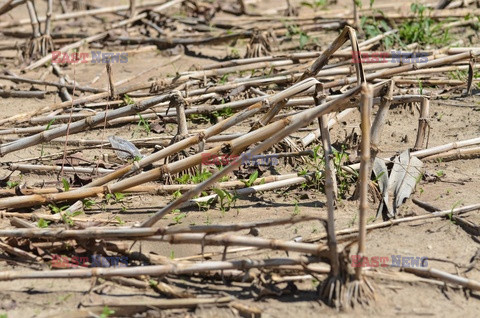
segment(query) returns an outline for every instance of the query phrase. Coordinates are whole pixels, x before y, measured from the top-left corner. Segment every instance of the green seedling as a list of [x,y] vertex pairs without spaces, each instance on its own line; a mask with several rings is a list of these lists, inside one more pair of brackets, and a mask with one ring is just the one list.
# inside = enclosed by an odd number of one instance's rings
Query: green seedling
[[419,3],[411,3],[411,10],[414,15],[413,17],[399,26],[399,36],[403,43],[407,44],[417,43],[421,45],[435,44],[436,45],[446,45],[450,40],[449,31],[441,24],[429,17],[428,12],[433,10]]
[[243,181],[242,179],[242,181],[245,185],[246,187],[250,187],[254,184],[258,177],[258,171],[256,171],[252,173],[247,181]]
[[126,105],[130,105],[135,104],[135,103],[131,97],[126,94],[123,96],[123,100],[125,104]]
[[42,218],[40,218],[37,222],[37,226],[40,228],[47,228],[49,225],[50,221],[47,221]]
[[327,5],[327,0],[316,0],[312,1],[302,1],[301,4],[303,6],[308,7],[316,11],[320,9],[324,9]]
[[197,171],[195,175],[191,177],[191,180],[194,184],[198,184],[209,179],[212,175],[212,173],[210,171],[203,169],[202,172]]
[[70,187],[70,184],[68,180],[64,178],[62,178],[62,180],[63,188],[65,192],[69,191]]
[[294,210],[292,214],[292,216],[296,216],[300,214],[301,211],[298,205],[298,203],[299,202],[295,201],[294,206]]
[[19,182],[13,181],[7,181],[6,184],[7,184],[7,188],[12,189],[18,186],[19,184]]
[[117,221],[119,226],[125,225],[125,221],[122,220],[119,216],[115,216],[115,220]]
[[229,210],[230,210],[231,207],[235,206],[236,201],[237,197],[229,192],[222,189],[214,188],[213,190],[217,195],[220,201],[220,206],[221,210],[223,213]]
[[173,218],[173,220],[174,220],[176,224],[180,224],[182,223],[181,220],[186,217],[186,213],[182,213],[177,215],[176,214]]
[[139,121],[138,126],[139,128],[143,128],[147,135],[151,132],[151,128],[149,122],[143,118],[141,114],[138,114],[140,120]]
[[102,318],[107,318],[114,314],[115,312],[115,311],[108,308],[108,306],[104,306],[103,310],[102,311],[102,312],[99,317]]

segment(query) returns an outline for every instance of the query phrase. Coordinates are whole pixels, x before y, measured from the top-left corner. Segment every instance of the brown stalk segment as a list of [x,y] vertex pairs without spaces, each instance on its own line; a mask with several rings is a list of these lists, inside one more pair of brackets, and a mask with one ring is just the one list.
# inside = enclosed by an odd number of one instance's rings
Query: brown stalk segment
[[[359,230],[358,256],[361,261],[365,255],[366,243],[366,221],[368,210],[368,192],[370,177],[368,174],[370,170],[370,149],[371,145],[370,141],[371,127],[370,121],[371,113],[371,108],[373,101],[373,97],[372,86],[365,84],[362,85],[361,106],[360,104],[361,112],[361,129],[362,133],[361,150],[361,161],[359,183],[360,191]],[[358,282],[362,279],[362,267],[360,266],[356,268],[355,277]]]
[[30,271],[26,272],[12,271],[5,271],[0,274],[0,281],[14,280],[19,279],[34,279],[71,278],[106,277],[122,276],[127,277],[133,277],[145,275],[154,276],[164,276],[170,274],[180,275],[205,272],[217,270],[223,270],[236,269],[245,270],[253,268],[266,268],[289,265],[308,264],[312,261],[306,257],[299,257],[297,258],[277,258],[253,260],[251,259],[243,259],[231,261],[210,261],[191,264],[176,264],[147,266],[120,268],[101,268],[79,269],[72,269],[49,271]]
[[[264,151],[287,136],[296,131],[300,128],[306,126],[313,120],[322,115],[336,110],[343,103],[350,98],[356,95],[359,90],[358,87],[346,92],[336,99],[324,104],[289,117],[284,120],[272,123],[265,127],[259,129],[239,138],[240,139],[235,145],[241,149],[255,142],[252,136],[258,135],[262,136],[257,141],[269,137],[258,145],[244,154],[248,158]],[[243,158],[239,157],[223,169],[215,174],[209,179],[201,183],[194,189],[188,191],[183,196],[172,202],[162,209],[149,219],[143,222],[141,226],[146,227],[152,226],[165,215],[185,202],[191,199],[196,195],[200,194],[202,190],[213,185],[217,180],[231,172],[241,164]],[[235,150],[231,153],[235,153],[236,147],[231,147]],[[270,134],[265,134],[267,130]],[[241,141],[242,137],[244,141]]]
[[[425,138],[427,134],[427,129],[429,129],[429,108],[430,102],[428,98],[423,98],[421,104],[421,108],[419,121],[416,141],[415,143],[414,150],[419,150],[424,148],[425,140]],[[428,147],[428,138],[425,146]]]

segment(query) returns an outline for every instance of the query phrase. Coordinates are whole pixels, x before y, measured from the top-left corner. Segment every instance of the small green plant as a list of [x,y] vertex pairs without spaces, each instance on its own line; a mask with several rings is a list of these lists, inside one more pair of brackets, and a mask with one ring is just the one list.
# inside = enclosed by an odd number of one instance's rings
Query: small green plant
[[70,184],[68,180],[64,178],[62,178],[62,180],[63,188],[65,192],[69,191],[70,187]]
[[173,259],[171,260],[175,259],[175,252],[172,250],[171,249],[170,255],[170,259]]
[[126,105],[130,105],[135,104],[135,103],[131,97],[126,94],[123,96],[123,100],[125,104]]
[[218,83],[224,85],[222,84],[226,84],[228,82],[229,74],[224,74],[221,78]]
[[76,211],[72,212],[70,211],[66,211],[69,207],[68,205],[66,206],[59,207],[53,204],[48,205],[52,213],[56,214],[60,214],[62,221],[66,224],[70,226],[74,226],[74,222],[73,218],[83,213],[82,211]]
[[212,222],[211,221],[208,215],[207,214],[206,219],[204,223],[207,225],[211,225]]
[[297,216],[301,212],[299,207],[298,205],[298,201],[295,201],[294,206],[294,210],[292,214],[292,216]]
[[445,174],[443,170],[438,170],[436,173],[437,177],[441,178],[441,177],[445,176]]
[[[51,120],[47,125],[45,131],[48,131],[53,123],[55,122],[55,118]],[[44,145],[42,142],[41,152],[40,157],[43,157],[44,153]]]
[[99,317],[102,318],[107,318],[114,314],[115,312],[115,311],[108,308],[108,306],[104,306],[103,310],[102,311],[102,312]]
[[73,212],[67,211],[65,213],[61,213],[61,216],[64,223],[69,225],[70,226],[74,226],[74,222],[73,218],[83,213],[82,211],[77,211]]
[[124,200],[125,196],[123,193],[119,193],[118,192],[111,194],[112,193],[107,193],[105,196],[106,201],[108,202],[112,201],[116,203],[120,203]]
[[8,188],[11,189],[12,189],[18,186],[19,184],[19,182],[13,181],[7,181],[6,183]]
[[302,1],[301,4],[303,6],[308,7],[316,11],[320,9],[324,9],[325,8],[327,4],[327,0],[314,0],[312,1]]
[[115,220],[119,223],[117,224],[120,225],[120,226],[125,224],[125,220],[124,222],[119,216],[115,216]]
[[146,133],[148,136],[151,131],[151,128],[149,122],[143,118],[141,114],[138,114],[140,121],[139,119],[138,127],[143,129]]
[[246,187],[250,187],[254,184],[258,177],[258,171],[254,171],[249,177],[249,179],[245,181],[242,180]]
[[[190,180],[191,179],[189,174],[185,174],[181,176],[177,178],[176,177],[176,181],[181,184],[188,184]],[[177,190],[178,192],[180,191],[178,190]]]
[[207,180],[208,179],[212,176],[212,173],[209,171],[205,169],[204,168],[201,172],[197,171],[195,175],[191,177],[191,181],[195,184],[197,184]]
[[233,111],[232,108],[228,107],[226,107],[212,113],[215,117],[220,117],[227,118],[232,116],[233,115]]
[[[238,49],[234,47],[231,47],[230,50],[229,56],[232,58],[236,59],[240,58],[240,53]],[[227,32],[228,34],[228,31]]]
[[189,117],[193,122],[206,123],[210,123],[212,122],[212,118],[205,114],[190,114]]
[[[464,81],[462,82],[466,82],[468,78],[468,70],[456,70],[451,72],[450,72],[447,74],[450,79]],[[480,78],[480,73],[475,71],[473,77],[475,79],[476,79]],[[477,82],[472,84],[473,86],[474,84],[477,89],[480,89],[480,83]]]
[[48,206],[50,209],[52,213],[56,214],[60,213],[65,210],[69,208],[69,206],[68,205],[60,207],[59,207],[54,204],[49,204]]
[[47,221],[42,218],[40,218],[37,222],[37,226],[40,228],[47,228],[49,225],[50,221]]
[[177,212],[174,211],[175,216],[174,214],[173,220],[174,220],[176,224],[181,224],[182,222],[180,221],[186,217],[186,213],[179,213],[179,210],[176,210]]
[[220,182],[226,182],[230,180],[230,177],[228,175],[224,175],[226,176],[221,177],[219,181]]
[[287,29],[286,38],[291,39],[294,35],[298,35],[299,37],[299,48],[302,49],[310,42],[311,38],[309,35],[296,25],[287,24],[286,27]]
[[351,185],[355,183],[355,181],[358,177],[358,172],[348,173],[344,170],[342,166],[343,162],[348,160],[348,155],[345,151],[345,147],[343,145],[341,151],[337,151],[332,148],[334,157],[333,160],[336,173],[337,180],[338,192],[339,196],[344,198],[349,190]]
[[97,203],[93,200],[89,199],[86,199],[82,201],[83,205],[84,210],[85,209],[88,209],[92,207],[92,206],[96,204]]
[[213,190],[217,195],[220,201],[220,208],[222,212],[226,212],[226,211],[230,210],[231,207],[235,206],[235,203],[237,199],[237,197],[229,192],[222,189],[214,188]]
[[73,294],[70,293],[62,296],[60,296],[58,297],[58,301],[62,303],[69,299]]
[[436,45],[444,45],[448,43],[450,39],[448,29],[445,29],[442,24],[437,22],[428,16],[428,12],[433,10],[419,3],[411,3],[411,10],[414,15],[413,17],[399,26],[399,36],[402,42],[406,44],[418,43],[421,45],[435,44]]
[[355,224],[357,218],[357,214],[355,214],[352,219],[349,223],[349,227],[353,227]]
[[173,194],[173,198],[174,200],[177,199],[182,196],[182,194],[180,190],[176,190]]

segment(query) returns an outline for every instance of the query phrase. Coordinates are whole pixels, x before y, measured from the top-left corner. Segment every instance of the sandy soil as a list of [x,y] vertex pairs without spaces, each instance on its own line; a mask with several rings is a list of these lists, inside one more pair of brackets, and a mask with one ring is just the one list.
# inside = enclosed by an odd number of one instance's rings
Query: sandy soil
[[[243,303],[260,308],[263,312],[262,317],[310,317],[318,315],[352,317],[432,316],[445,317],[476,317],[480,311],[480,294],[429,281],[395,281],[390,279],[372,278],[376,288],[377,301],[374,305],[340,313],[318,301],[316,294],[317,282],[309,280],[295,282],[297,291],[293,292],[288,284],[279,284],[284,295],[254,300],[260,291],[257,284],[234,282],[226,288],[220,280],[213,282],[194,277],[170,278],[170,283],[195,291],[234,295]],[[369,256],[385,256],[398,255],[428,258],[430,266],[480,282],[478,263],[479,241],[477,236],[468,233],[457,224],[447,219],[436,218],[371,231],[368,235],[367,252]],[[164,297],[153,291],[124,286],[108,281],[96,281],[89,279],[36,279],[0,282],[0,314],[5,313],[10,317],[65,317],[81,305],[113,301],[156,300]],[[304,190],[297,187],[240,198],[233,209],[224,213],[217,207],[204,211],[195,208],[184,210],[187,216],[179,221],[183,224],[227,224],[287,217],[293,214],[327,216],[325,195],[316,189]],[[443,210],[477,203],[480,196],[480,158],[445,162],[425,162],[426,173],[442,176],[434,182],[420,181],[412,197],[432,204]],[[449,106],[437,101],[431,101],[431,130],[428,147],[435,146],[480,136],[480,125],[479,99],[475,96],[462,101],[462,106]],[[176,62],[168,63],[171,58],[163,52],[153,51],[130,56],[128,63],[114,65],[114,78],[121,79],[156,65],[164,65],[142,76],[143,79],[171,76],[178,72],[213,63],[211,59],[182,55]],[[89,220],[108,219],[118,215],[128,226],[143,220],[172,200],[172,195],[128,195],[121,204],[95,205],[82,216]],[[403,104],[391,108],[382,137],[379,156],[383,158],[413,146],[416,138],[419,112]],[[269,238],[291,239],[301,236],[305,239],[319,236],[325,231],[319,222],[307,222],[294,225],[258,229],[261,236]],[[47,97],[41,100],[25,99],[0,99],[1,119],[10,116],[49,105],[59,100],[56,90],[49,87]],[[200,247],[193,245],[171,245],[155,242],[135,243],[134,250],[178,258],[200,253]],[[201,306],[191,311],[165,310],[160,313],[152,311],[139,317],[234,317],[239,315],[227,308],[213,308]],[[101,128],[76,135],[74,139],[103,139],[112,134],[127,138],[147,137],[147,132],[140,130],[136,122],[109,129],[106,135]],[[107,81],[102,65],[81,64],[66,69],[67,74],[82,84],[87,84],[98,74],[103,74],[94,87],[106,87]],[[347,198],[338,203],[336,214],[337,230],[357,226],[358,202]],[[332,130],[333,142],[342,142],[353,129],[359,134],[359,113],[355,111]],[[31,186],[43,182],[58,182],[55,174],[42,175],[14,172],[11,179]],[[0,270],[28,271],[32,266],[1,253],[0,258]],[[0,160],[4,163],[39,156],[42,150],[40,145],[9,154]],[[429,214],[409,200],[402,207],[398,217]],[[88,150],[83,153],[84,158],[95,163],[95,156],[114,155],[112,150]],[[229,52],[224,46],[194,48],[218,57]],[[44,145],[44,155],[63,151],[63,145]],[[478,226],[480,219],[477,211],[462,217]],[[159,226],[176,224],[174,213],[159,221]],[[250,130],[251,120],[227,132],[245,132]],[[259,252],[229,254],[228,260],[243,255],[258,257]],[[329,31],[321,43],[326,43],[337,35],[336,31]],[[39,78],[46,70],[42,68],[27,75],[32,78]],[[292,172],[291,166],[280,166],[274,173]],[[258,2],[259,8],[270,9],[273,1]],[[0,229],[11,227],[9,220],[4,218],[0,220]],[[189,121],[189,129],[199,129],[207,126]],[[26,17],[24,10],[17,9],[11,12],[16,17]],[[372,202],[369,218],[375,215],[378,202]],[[269,256],[285,256],[283,252],[269,252]],[[165,128],[173,137],[175,130],[167,124]],[[56,77],[49,73],[44,79],[56,81]],[[347,1],[340,1],[336,8],[347,6]],[[399,271],[393,268],[380,270],[384,273]],[[16,86],[29,90],[30,85],[21,84]],[[0,80],[0,85],[11,85],[8,81]],[[209,247],[205,252],[222,250]],[[46,206],[36,211],[49,211]],[[148,137],[155,136],[155,132],[149,132]],[[145,154],[152,149],[142,149]],[[211,259],[221,259],[220,255]]]

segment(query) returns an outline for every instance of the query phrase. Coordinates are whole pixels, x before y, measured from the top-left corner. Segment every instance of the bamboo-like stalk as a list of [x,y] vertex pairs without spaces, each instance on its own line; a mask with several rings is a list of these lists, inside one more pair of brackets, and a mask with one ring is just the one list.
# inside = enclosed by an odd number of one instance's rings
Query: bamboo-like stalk
[[[357,87],[346,92],[336,99],[293,116],[287,120],[282,120],[283,128],[276,122],[245,135],[248,141],[238,143],[238,147],[242,148],[252,143],[252,134],[265,134],[266,131],[270,131],[270,137],[249,151],[244,154],[247,158],[255,155],[267,149],[275,143],[281,140],[290,134],[322,115],[333,111],[343,102],[347,99],[353,96],[358,92],[359,88]],[[197,195],[204,189],[212,185],[218,179],[231,172],[238,167],[243,159],[242,156],[233,161],[226,167],[212,176],[211,178],[199,184],[197,188],[190,190],[181,197],[167,205],[167,206],[157,212],[148,220],[142,223],[142,227],[148,227],[153,225],[165,215],[185,202],[193,198],[193,196]]]
[[187,137],[188,133],[187,122],[185,112],[185,101],[182,96],[180,92],[177,92],[177,93],[170,103],[173,105],[176,111],[177,120],[178,126],[177,136],[181,138]]
[[134,18],[134,17],[136,13],[136,0],[130,0],[129,16],[130,18]]
[[[366,244],[366,215],[368,211],[368,191],[370,180],[370,148],[371,128],[370,121],[371,109],[373,102],[373,88],[365,83],[362,86],[362,93],[360,106],[361,110],[361,128],[362,132],[361,143],[361,162],[359,182],[360,191],[359,189],[360,204],[359,208],[358,245],[358,250],[357,254],[361,262],[365,256]],[[375,299],[375,291],[373,287],[363,274],[362,267],[356,267],[353,281],[347,282],[346,290],[343,296],[342,302],[342,306],[354,306],[358,303],[363,304],[368,304]]]
[[70,269],[50,271],[5,271],[0,273],[0,281],[4,281],[22,279],[38,279],[69,278],[106,277],[122,276],[127,277],[134,277],[146,275],[153,276],[164,276],[170,274],[181,275],[219,270],[223,270],[236,269],[245,270],[253,268],[266,268],[287,265],[309,264],[311,262],[309,258],[305,257],[299,257],[295,258],[275,258],[254,260],[250,259],[243,259],[232,261],[209,261],[186,265],[182,264],[160,265],[119,268],[102,268],[80,269]]
[[42,91],[19,91],[1,90],[0,88],[0,97],[7,98],[11,98],[9,97],[16,98],[38,98],[42,99],[46,96],[44,95],[48,92]]
[[[360,190],[359,193],[360,202],[359,215],[359,238],[358,251],[359,259],[363,259],[365,255],[366,245],[366,222],[368,210],[368,191],[370,179],[370,176],[368,175],[370,163],[371,131],[371,126],[370,122],[372,99],[372,88],[365,84],[362,87],[362,95],[360,109],[361,107],[361,129],[362,133],[361,142],[361,159],[359,183]],[[362,267],[357,267],[355,277],[359,282],[362,278]]]
[[403,268],[404,271],[410,273],[423,277],[429,277],[440,280],[444,282],[462,286],[471,290],[480,291],[480,282],[475,280],[469,279],[448,273],[432,268],[415,268]]
[[[104,32],[97,34],[80,40],[71,44],[67,45],[63,47],[58,50],[62,53],[68,52],[69,51],[80,47],[86,43],[90,43],[104,38],[108,36],[108,32]],[[48,54],[39,60],[31,64],[24,69],[26,71],[32,70],[41,66],[51,61],[52,59],[52,54]]]
[[33,34],[33,38],[39,38],[41,35],[39,23],[35,10],[34,6],[31,0],[27,0],[27,4],[28,12],[30,17]]
[[53,9],[53,0],[47,0],[47,8],[45,24],[45,30],[44,34],[49,37],[51,36],[51,20]]
[[[217,134],[252,116],[268,105],[272,105],[282,100],[287,97],[297,94],[311,87],[316,81],[312,79],[308,79],[272,96],[268,97],[267,101],[255,103],[242,112],[241,113],[237,113],[231,117],[226,119],[203,131],[194,136],[188,137],[170,146],[150,155],[145,157],[139,161],[125,167],[107,176],[95,180],[85,187],[92,187],[104,184],[114,179],[118,178],[131,171],[137,171],[157,161],[161,160],[201,141]],[[199,160],[196,164],[200,164]]]
[[104,174],[113,172],[115,170],[102,168],[92,167],[94,168],[86,167],[70,167],[66,166],[62,168],[61,166],[38,165],[24,164],[11,164],[8,168],[13,171],[17,170],[23,172],[35,172],[39,173],[44,172],[52,172],[54,171],[58,172],[62,171],[70,173],[78,173],[93,174],[97,173]]
[[[480,137],[475,138],[454,142],[443,145],[438,146],[416,151],[410,153],[410,156],[414,156],[420,159],[436,155],[442,155],[442,153],[448,152],[452,150],[460,149],[461,148],[475,145],[480,144]],[[343,167],[347,170],[357,170],[360,168],[360,164],[354,164]],[[390,158],[383,158],[384,161],[390,161]]]
[[[128,188],[158,179],[167,174],[174,174],[199,164],[206,154],[219,154],[224,147],[218,146],[203,152],[151,170],[147,173],[140,174],[115,183],[107,187],[97,186],[119,177],[131,171],[132,167],[136,168],[153,163],[156,159],[161,158],[166,154],[175,153],[190,143],[196,143],[207,135],[206,133],[182,140],[160,151],[124,167],[104,177],[100,178],[89,184],[89,188],[83,188],[65,193],[52,194],[43,196],[37,195],[0,199],[0,207],[26,207],[51,201],[76,200],[105,192],[120,192]],[[295,130],[302,127],[301,121],[314,120],[308,117],[310,113],[319,115],[323,112],[328,112],[337,107],[338,103],[348,97],[354,96],[357,90],[353,89],[334,100],[319,107],[305,111],[292,117],[278,121],[229,142],[229,147],[233,155],[241,152],[250,144],[263,140],[289,124],[292,119],[296,120]],[[236,123],[239,119],[248,118],[250,114],[257,112],[261,109],[259,105],[250,108],[245,112],[227,119],[223,122],[206,130],[210,132],[228,127]],[[272,101],[282,99],[290,94],[303,91],[307,87],[312,85],[317,81],[309,79],[294,86],[272,97]],[[236,161],[237,167],[243,158],[239,157]],[[258,153],[248,154],[250,157]],[[113,109],[109,114],[117,111]],[[8,143],[7,147],[13,145]]]
[[[96,314],[101,315],[107,307],[116,313],[123,315],[126,315],[120,313],[127,312],[130,308],[134,310],[156,308],[156,310],[162,310],[188,308],[194,308],[198,306],[211,305],[215,306],[216,305],[228,305],[236,299],[228,295],[223,297],[193,298],[167,299],[159,299],[143,301],[130,301],[126,302],[118,301],[104,301],[96,303],[82,304],[89,309],[83,309],[72,312],[61,312],[70,317],[88,317],[89,315]],[[149,285],[144,282],[145,287]]]
[[34,253],[27,252],[19,248],[11,246],[2,242],[0,242],[0,249],[12,255],[18,256],[18,257],[26,259],[26,260],[38,263],[42,263],[42,258],[33,254]]
[[282,225],[291,224],[295,224],[301,222],[305,222],[317,220],[325,224],[325,220],[317,218],[319,216],[309,215],[305,215],[303,216],[294,216],[294,217],[271,220],[259,221],[226,225],[211,225],[189,226],[176,226],[165,228],[163,231],[164,234],[191,233],[196,233],[200,232],[205,233],[217,233],[237,231],[254,228],[258,228]]
[[480,137],[476,137],[478,138],[475,138],[459,141],[454,142],[443,145],[438,146],[422,150],[415,151],[411,153],[411,156],[415,156],[419,158],[422,158],[430,156],[444,152],[456,149],[475,145],[480,144]]
[[114,100],[116,98],[116,94],[115,85],[113,79],[113,75],[112,66],[109,59],[106,65],[106,69],[108,77],[108,83],[110,94],[110,99]]
[[[86,16],[93,15],[105,14],[120,11],[125,11],[129,9],[130,5],[120,5],[114,6],[106,7],[95,9],[80,11],[71,12],[63,14],[59,14],[52,17],[52,21],[57,21],[66,20],[74,18],[78,18]],[[30,23],[30,19],[20,19],[22,20],[17,20],[5,22],[0,23],[0,28],[4,28],[23,25]],[[143,3],[138,4],[137,8],[144,8],[157,5],[165,1],[154,0],[156,1],[150,1]],[[46,22],[46,17],[38,17],[39,22]]]
[[18,6],[26,2],[26,0],[6,0],[0,7],[0,16],[8,12]]
[[[16,82],[20,82],[33,84],[58,87],[59,88],[66,88],[70,90],[73,90],[74,85],[53,82],[47,81],[43,81],[27,78],[20,77],[16,76],[0,75],[0,79],[11,80],[9,81]],[[105,90],[103,89],[99,89],[86,86],[75,86],[75,90],[81,91],[84,92],[89,92],[96,93],[105,92]]]
[[[330,256],[330,260],[331,270],[327,279],[322,286],[322,295],[330,305],[334,301],[338,304],[341,294],[342,280],[340,270],[339,256],[336,236],[335,233],[335,217],[334,213],[335,209],[335,204],[337,197],[337,189],[336,176],[333,158],[333,153],[330,140],[330,135],[328,127],[328,115],[326,114],[318,118],[322,141],[325,161],[325,193],[327,198],[328,220],[327,225],[328,245]],[[321,104],[324,98],[323,85],[320,84],[316,86],[315,101],[316,104]]]
[[325,192],[327,197],[328,219],[328,242],[331,255],[332,276],[337,278],[340,272],[338,257],[337,243],[335,233],[335,222],[334,209],[337,194],[336,191],[336,177],[335,170],[332,159],[333,154],[331,148],[328,130],[325,126],[327,126],[327,115],[323,115],[321,118],[322,142],[324,146],[325,164]]
[[[381,222],[368,225],[366,227],[367,230],[370,230],[388,227],[395,225],[423,220],[435,218],[443,218],[450,215],[456,215],[463,214],[468,212],[480,210],[480,204],[474,204],[468,206],[452,209],[445,210],[417,216],[400,218],[401,219],[392,219],[388,221]],[[359,231],[358,227],[348,228],[349,229],[338,230],[336,233],[337,236],[342,235],[347,235],[355,233]],[[304,241],[316,241],[322,239],[327,238],[327,234],[323,234]]]
[[443,162],[444,161],[448,161],[462,159],[470,159],[477,158],[480,154],[480,147],[471,147],[473,148],[461,149],[456,149],[429,156],[423,158],[423,161],[433,161],[437,160],[441,158]]
[[[424,98],[421,103],[421,108],[419,122],[418,127],[417,136],[414,148],[415,150],[419,150],[423,148],[425,141],[426,133],[429,128],[429,123],[428,125],[429,117],[429,105],[430,103],[428,98]],[[428,138],[427,140],[426,147],[428,147]]]
[[80,132],[87,128],[102,124],[107,120],[118,118],[125,115],[133,114],[137,112],[142,111],[154,105],[171,99],[175,94],[167,94],[137,103],[133,105],[128,105],[121,108],[99,113],[98,114],[79,121],[74,122],[69,125],[68,124],[55,128],[30,136],[9,144],[0,146],[0,156],[3,156],[8,153],[22,149],[66,135],[68,130],[70,135]]
[[35,237],[52,238],[86,238],[101,237],[102,239],[117,240],[147,240],[167,242],[171,244],[184,244],[186,243],[206,245],[217,245],[242,246],[264,248],[275,250],[282,250],[294,252],[305,253],[329,258],[327,247],[322,244],[315,244],[264,238],[243,236],[239,235],[223,234],[191,233],[186,233],[163,235],[162,229],[144,228],[127,228],[121,229],[103,228],[90,228],[86,230],[39,229],[33,228],[21,228],[23,229],[0,230],[0,236],[18,237],[31,238]]
[[360,22],[359,11],[357,7],[357,1],[359,1],[361,3],[359,0],[352,0],[353,4],[353,14],[354,26],[359,32],[360,30]]
[[[429,61],[425,63],[418,64],[414,63],[388,69],[372,73],[366,75],[366,80],[371,81],[378,78],[388,78],[395,75],[400,73],[409,74],[408,71],[415,70],[417,72],[421,69],[427,69],[448,64],[478,56],[480,55],[480,50],[473,50],[471,51],[457,54],[436,59],[434,57],[429,57]],[[351,84],[358,81],[358,77],[349,77],[349,78],[332,81],[325,84],[325,88],[330,88],[345,85]]]
[[[310,178],[302,177],[296,177],[283,180],[276,181],[269,183],[262,184],[244,188],[240,188],[231,194],[238,196],[243,196],[258,193],[264,191],[269,191],[285,187],[288,187],[301,184],[308,182]],[[179,208],[183,208],[191,206],[195,206],[199,203],[205,203],[213,200],[217,200],[218,196],[217,194],[212,194],[212,195],[200,197],[184,203]]]
[[[345,110],[344,110],[336,115],[328,121],[328,129],[330,129],[336,124],[355,110],[354,108],[350,108]],[[304,137],[302,138],[301,142],[303,147],[307,147],[309,145],[314,141],[321,136],[321,132],[320,128],[319,128],[315,130],[315,131],[308,134]]]

